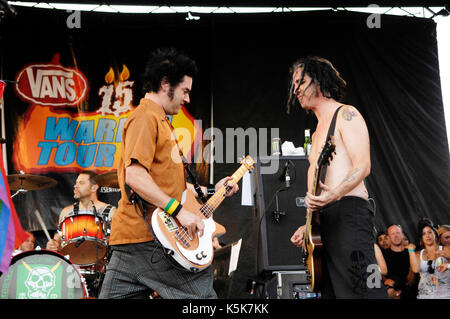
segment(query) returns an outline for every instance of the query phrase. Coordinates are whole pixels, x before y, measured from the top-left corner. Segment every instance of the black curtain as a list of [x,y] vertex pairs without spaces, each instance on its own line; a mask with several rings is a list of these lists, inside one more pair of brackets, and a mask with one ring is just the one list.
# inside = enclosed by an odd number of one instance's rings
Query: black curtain
[[[91,13],[81,12],[81,29],[68,29],[66,25],[67,13],[63,11],[50,11],[18,8],[18,17],[6,19],[1,24],[2,71],[4,79],[12,79],[20,68],[31,62],[50,60],[55,52],[59,52],[65,65],[73,65],[75,55],[79,68],[91,79],[101,79],[110,65],[125,63],[136,78],[135,101],[142,97],[138,75],[142,73],[149,50],[162,46],[174,46],[185,51],[198,61],[201,76],[195,80],[189,109],[196,119],[203,119],[203,128],[210,127],[210,105],[214,105],[214,125],[225,134],[226,128],[261,129],[279,128],[281,141],[292,141],[297,146],[302,146],[305,127],[314,130],[316,122],[314,116],[296,108],[288,115],[285,108],[288,80],[288,68],[299,56],[318,55],[331,60],[348,83],[348,93],[344,102],[356,106],[365,118],[370,133],[372,169],[366,183],[370,193],[376,203],[376,227],[380,230],[393,223],[402,225],[411,240],[417,239],[416,225],[420,217],[427,217],[437,224],[449,223],[449,153],[440,83],[436,41],[436,25],[432,20],[417,18],[389,16],[381,16],[381,28],[370,29],[367,25],[368,14],[340,12],[313,12],[276,14],[210,15],[197,14],[201,20],[187,21],[184,14],[162,15],[138,15]],[[232,295],[237,298],[249,296],[245,293],[245,281],[256,274],[256,227],[258,219],[253,208],[240,206],[240,194],[224,201],[215,214],[215,219],[226,226],[228,232],[221,240],[225,244],[243,238],[243,246]],[[14,140],[14,120],[25,111],[26,105],[13,94],[11,90],[7,90],[5,97],[8,139]],[[215,163],[215,181],[234,172],[239,165],[235,159],[232,163]],[[92,89],[89,99],[91,107],[98,106],[96,92]],[[65,189],[66,196],[60,203],[70,201],[70,190]],[[235,150],[231,157],[236,158],[241,155]],[[204,183],[209,176],[200,176]],[[13,149],[8,145],[9,156]],[[269,144],[270,136],[265,136]]]

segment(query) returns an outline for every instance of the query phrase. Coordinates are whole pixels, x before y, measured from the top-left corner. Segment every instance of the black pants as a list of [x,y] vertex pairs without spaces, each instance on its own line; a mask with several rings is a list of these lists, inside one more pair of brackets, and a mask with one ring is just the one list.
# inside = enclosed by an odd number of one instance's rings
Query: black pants
[[378,269],[374,251],[373,214],[368,201],[356,196],[346,196],[339,201],[329,205],[320,212],[320,226],[324,252],[324,288],[322,293],[324,298],[332,298],[383,299],[388,297]]

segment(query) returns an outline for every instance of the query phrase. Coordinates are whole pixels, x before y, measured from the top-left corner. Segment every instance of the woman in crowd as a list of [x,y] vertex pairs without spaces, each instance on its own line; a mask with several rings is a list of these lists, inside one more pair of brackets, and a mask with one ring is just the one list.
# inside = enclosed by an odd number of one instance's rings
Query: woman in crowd
[[437,233],[430,221],[425,220],[421,220],[418,225],[418,232],[420,236],[420,243],[422,250],[416,252],[414,244],[409,244],[407,248],[410,255],[412,270],[416,273],[420,273],[420,279],[418,289],[418,299],[434,299],[441,298],[450,299],[450,270],[448,270],[448,264],[447,260],[444,256],[450,254],[450,247],[438,246]]

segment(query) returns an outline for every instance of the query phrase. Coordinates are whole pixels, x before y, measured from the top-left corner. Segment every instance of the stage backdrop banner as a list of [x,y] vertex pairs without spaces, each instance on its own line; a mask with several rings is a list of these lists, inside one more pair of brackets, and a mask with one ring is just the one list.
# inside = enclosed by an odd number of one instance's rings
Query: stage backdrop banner
[[[327,11],[256,14],[195,14],[201,19],[189,20],[186,14],[128,14],[80,12],[79,29],[67,23],[73,12],[18,7],[18,15],[1,21],[0,55],[2,79],[19,81],[18,85],[7,84],[4,94],[8,165],[8,175],[21,171],[53,177],[59,183],[54,187],[20,194],[14,197],[14,205],[25,230],[41,230],[32,212],[39,209],[48,227],[54,229],[61,209],[73,202],[73,185],[78,172],[89,169],[101,174],[114,170],[120,149],[121,129],[126,118],[143,96],[141,79],[149,53],[159,47],[177,47],[195,59],[201,72],[193,83],[191,102],[183,111],[186,125],[174,118],[174,125],[184,128],[179,135],[191,135],[185,154],[198,149],[201,133],[212,126],[210,119],[213,108],[214,132],[218,132],[215,144],[214,182],[234,172],[239,166],[238,157],[250,153],[253,158],[269,155],[272,129],[277,129],[282,141],[292,141],[296,147],[303,145],[305,129],[315,130],[317,119],[296,106],[286,115],[286,103],[290,65],[301,56],[316,55],[329,59],[348,83],[348,93],[343,103],[354,105],[364,117],[370,134],[372,166],[366,185],[376,204],[376,223],[378,231],[392,223],[401,224],[413,242],[417,237],[416,224],[421,217],[428,217],[438,224],[449,224],[450,163],[439,74],[435,22],[429,19],[381,15],[380,28],[367,25],[371,14]],[[227,234],[219,239],[226,244],[242,239],[241,254],[232,289],[234,297],[251,297],[244,292],[247,279],[255,276],[259,220],[254,207],[241,206],[241,195],[225,199],[214,215],[215,220],[227,228]],[[121,194],[115,189],[101,189],[100,200],[116,204]],[[246,135],[244,148],[238,147],[238,138],[230,134],[239,130]],[[292,245],[287,239],[279,245]]]
[[57,53],[51,62],[30,64],[19,71],[16,77],[15,91],[20,98],[29,103],[29,107],[23,117],[18,123],[18,134],[14,142],[12,161],[16,170],[37,174],[44,174],[48,172],[77,172],[85,170],[92,170],[101,173],[113,170],[117,162],[122,138],[122,128],[129,114],[135,108],[132,104],[134,81],[129,81],[129,70],[124,64],[116,83],[112,67],[105,75],[105,83],[97,89],[101,102],[97,109],[91,112],[79,112],[77,106],[86,102],[89,82],[81,70],[61,65]]
[[[22,21],[40,21],[42,10],[20,10],[17,20],[9,21],[16,26],[2,30],[3,74],[17,83],[6,85],[5,99],[8,159],[8,174],[33,174],[51,177],[57,181],[57,185],[50,188],[19,193],[13,198],[23,227],[29,231],[43,230],[34,213],[38,209],[48,230],[55,230],[61,209],[73,203],[73,187],[78,173],[88,170],[100,174],[115,172],[121,151],[122,129],[129,115],[138,105],[143,94],[136,86],[136,79],[140,78],[150,51],[156,48],[151,46],[137,53],[132,50],[132,38],[126,39],[119,34],[116,39],[108,26],[103,26],[106,36],[101,37],[86,30],[72,30],[67,27],[61,32],[55,29],[60,17],[69,16],[63,11],[59,11],[49,19],[41,22],[38,29],[31,28],[31,24]],[[188,160],[192,160],[194,152],[201,145],[202,121],[195,118],[184,105],[179,113],[171,118],[182,151]],[[99,199],[117,206],[120,195],[120,189],[100,186]],[[18,38],[22,39],[14,50],[7,44]]]

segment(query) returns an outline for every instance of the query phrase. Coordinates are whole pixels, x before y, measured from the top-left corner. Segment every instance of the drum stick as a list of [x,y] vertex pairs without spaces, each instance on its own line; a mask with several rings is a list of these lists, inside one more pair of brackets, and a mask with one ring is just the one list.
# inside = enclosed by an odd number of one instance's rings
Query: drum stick
[[35,212],[35,214],[45,234],[49,241],[51,240],[51,238],[46,227],[41,215],[38,209],[36,209]]

